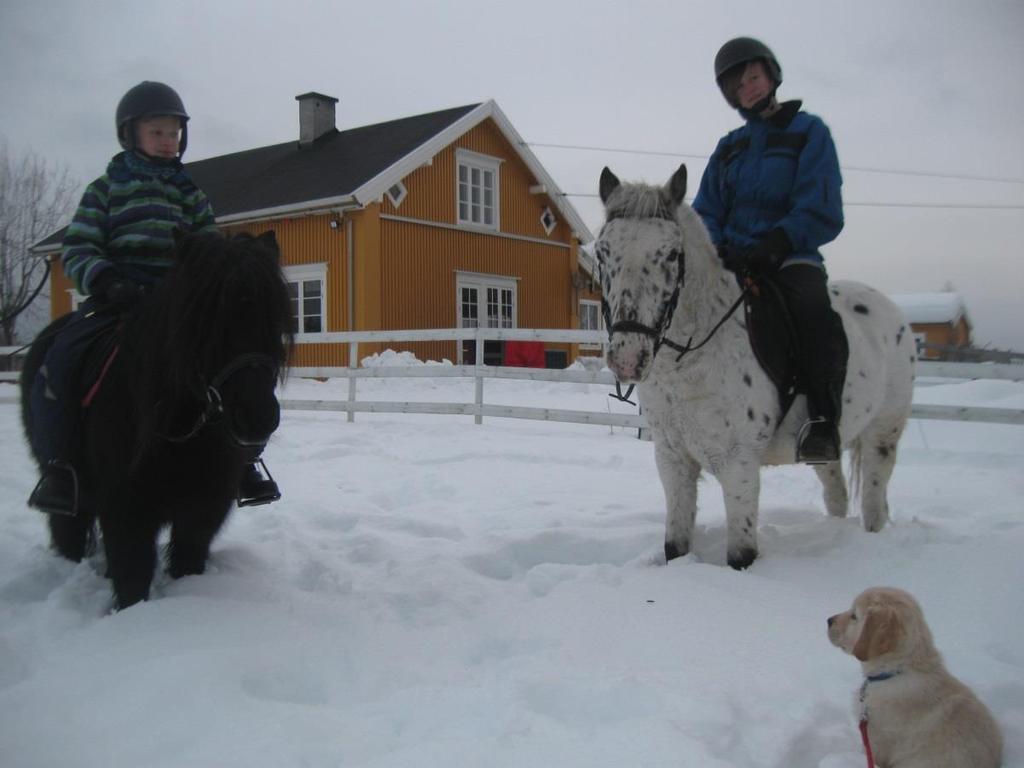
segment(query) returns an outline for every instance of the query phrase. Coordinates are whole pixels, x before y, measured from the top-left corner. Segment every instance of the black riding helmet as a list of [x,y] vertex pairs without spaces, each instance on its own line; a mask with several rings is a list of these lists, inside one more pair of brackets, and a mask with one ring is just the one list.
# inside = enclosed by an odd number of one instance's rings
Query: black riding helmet
[[735,108],[739,108],[734,95],[727,94],[724,85],[725,75],[735,68],[751,61],[764,60],[769,73],[777,88],[782,82],[782,72],[780,64],[771,50],[763,43],[756,39],[748,37],[739,37],[726,42],[720,49],[715,58],[714,64],[716,81],[728,103]]
[[179,157],[183,156],[187,145],[187,122],[189,118],[181,99],[174,89],[162,83],[153,81],[143,81],[126,92],[118,104],[116,111],[116,126],[119,143],[126,150],[134,149],[136,140],[135,135],[135,121],[146,117],[175,116],[181,119],[181,134],[178,150]]

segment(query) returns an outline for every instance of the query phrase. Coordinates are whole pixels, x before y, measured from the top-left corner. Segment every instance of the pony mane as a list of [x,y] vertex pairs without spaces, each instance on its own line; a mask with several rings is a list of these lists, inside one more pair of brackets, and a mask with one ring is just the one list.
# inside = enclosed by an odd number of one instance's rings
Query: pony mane
[[677,218],[673,203],[665,188],[641,183],[622,183],[613,192],[606,205],[606,222],[619,218],[633,219],[655,218],[676,222]]
[[243,233],[229,237],[208,234],[186,237],[175,249],[174,264],[138,321],[136,337],[140,354],[162,357],[167,376],[155,386],[173,398],[195,389],[198,377],[211,377],[232,357],[242,352],[259,352],[273,358],[283,376],[293,343],[290,327],[291,309],[287,288],[279,265],[277,248],[269,241]]

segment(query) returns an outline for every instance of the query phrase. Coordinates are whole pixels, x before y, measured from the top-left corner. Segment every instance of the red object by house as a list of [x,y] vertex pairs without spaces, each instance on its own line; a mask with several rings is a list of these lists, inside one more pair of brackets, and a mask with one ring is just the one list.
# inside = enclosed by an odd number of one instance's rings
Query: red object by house
[[546,368],[544,343],[539,341],[506,341],[504,349],[504,357],[503,361],[505,366],[515,367]]

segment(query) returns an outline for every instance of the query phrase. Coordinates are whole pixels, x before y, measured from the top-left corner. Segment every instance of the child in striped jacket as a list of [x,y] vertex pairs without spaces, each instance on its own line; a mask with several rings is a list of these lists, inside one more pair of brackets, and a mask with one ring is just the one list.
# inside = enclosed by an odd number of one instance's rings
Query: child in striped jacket
[[[95,339],[159,282],[171,265],[176,234],[215,233],[217,229],[209,200],[193,181],[180,161],[187,145],[187,124],[189,117],[177,92],[161,82],[145,81],[128,90],[115,110],[117,137],[123,151],[113,157],[104,175],[89,184],[63,240],[62,263],[65,273],[86,300],[58,334],[32,387],[31,408],[37,426],[32,439],[38,455],[49,457],[40,480],[29,498],[30,505],[50,514],[75,514],[80,500],[76,469],[66,460],[80,413],[74,396],[81,360]],[[280,497],[273,479],[263,477],[256,462],[245,471],[238,496],[239,504],[267,503]]]

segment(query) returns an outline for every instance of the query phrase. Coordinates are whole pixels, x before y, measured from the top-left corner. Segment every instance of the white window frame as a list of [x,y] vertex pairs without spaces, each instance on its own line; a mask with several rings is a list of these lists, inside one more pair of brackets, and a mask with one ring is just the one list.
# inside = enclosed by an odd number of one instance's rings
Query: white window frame
[[[501,159],[459,148],[456,152],[455,187],[455,197],[456,219],[458,226],[493,231],[500,231],[500,173]],[[479,220],[474,220],[472,194],[474,186],[471,178],[474,170],[481,176],[480,193],[484,198],[487,191],[482,182],[485,174],[490,173],[493,180],[492,203],[487,207],[483,198],[479,202],[480,210]],[[492,221],[488,223],[486,219],[486,208],[490,208]],[[463,181],[462,168],[467,168],[466,177]],[[465,202],[463,198],[464,188],[467,194]]]
[[295,335],[296,341],[308,334],[304,329],[304,306],[303,283],[310,281],[319,281],[321,306],[320,317],[321,332],[326,331],[328,299],[327,292],[327,263],[315,263],[311,264],[284,266],[283,270],[286,282],[290,284],[297,284],[299,289],[297,298],[299,313],[297,319],[297,329]]
[[[580,299],[580,306],[581,310],[580,315],[581,320],[580,325],[580,330],[604,330],[604,321],[601,309],[601,302],[588,299]],[[584,315],[582,309],[585,307],[593,307],[593,311],[596,317],[597,323],[597,328],[584,328],[582,320]],[[602,344],[581,344],[581,349],[600,349]]]
[[[408,194],[405,186],[401,180],[390,186],[385,193],[395,209],[397,209]],[[397,193],[392,192],[397,188]]]
[[[455,326],[459,328],[468,327],[481,327],[481,321],[488,323],[488,289],[498,290],[498,325],[483,325],[482,327],[518,328],[518,278],[481,273],[456,271],[455,308]],[[476,290],[477,325],[468,325],[463,322],[462,312],[463,306],[462,294],[464,289]],[[509,325],[501,325],[501,291],[511,291],[511,298]],[[462,365],[465,342],[460,342],[458,349],[458,362]]]
[[[456,327],[477,327],[464,325],[462,315],[462,290],[466,288],[477,290],[478,323],[482,320],[488,319],[487,310],[487,289],[506,290],[511,291],[511,301],[509,325],[486,325],[481,327],[517,328],[518,311],[518,279],[504,276],[479,273],[456,272]],[[502,305],[499,299],[499,310]],[[497,319],[501,321],[500,313]]]
[[550,236],[558,224],[558,219],[552,211],[550,206],[546,206],[543,210],[540,217],[540,223],[541,223],[546,235]]

